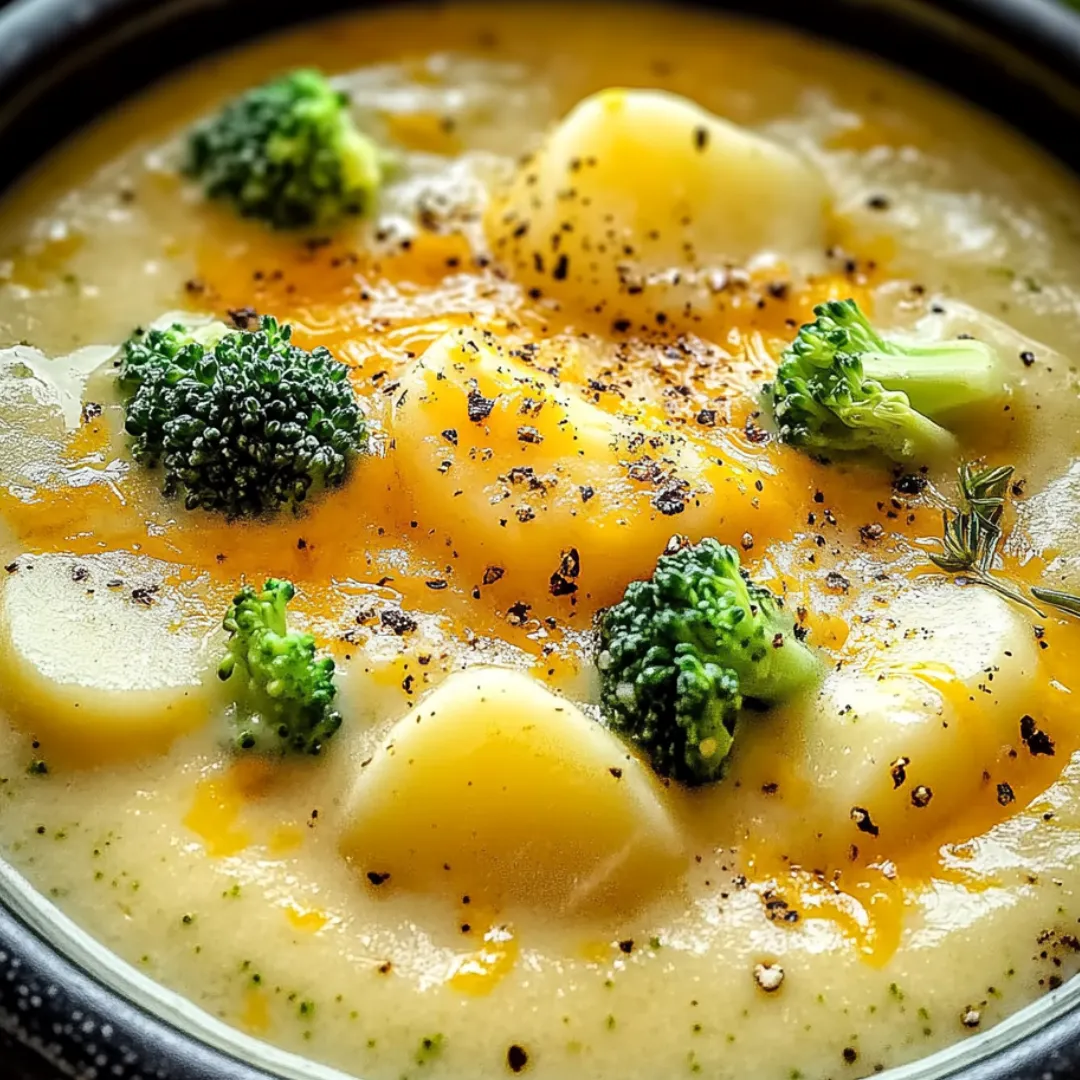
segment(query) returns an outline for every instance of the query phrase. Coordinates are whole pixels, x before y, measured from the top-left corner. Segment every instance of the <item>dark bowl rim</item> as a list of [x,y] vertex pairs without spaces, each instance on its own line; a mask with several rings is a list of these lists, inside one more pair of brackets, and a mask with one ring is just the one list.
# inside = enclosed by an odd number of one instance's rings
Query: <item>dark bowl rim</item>
[[[314,0],[302,8],[283,0],[16,0],[0,13],[0,147],[19,146],[18,154],[0,154],[0,192],[77,127],[108,106],[80,100],[67,127],[55,106],[60,90],[91,86],[88,73],[102,70],[100,61],[127,51],[133,66],[109,84],[114,103],[152,80],[154,72],[136,48],[146,38],[167,43],[174,26],[227,26],[230,32],[205,37],[211,48],[166,47],[161,61],[164,71],[257,35],[237,14],[243,7],[259,12],[258,33],[361,5],[349,0]],[[832,0],[834,6],[847,5],[853,21],[870,26],[875,19],[900,34],[906,30],[923,36],[941,50],[943,65],[911,64],[881,48],[882,57],[921,72],[981,104],[997,79],[1008,92],[993,109],[1080,174],[1080,11],[1049,0]],[[41,930],[0,901],[0,1032],[13,1037],[49,1066],[68,1075],[95,1075],[94,1057],[123,1063],[124,1075],[140,1074],[170,1080],[273,1080],[273,1075],[196,1039],[176,1024],[127,998],[62,953]],[[989,1056],[943,1064],[937,1080],[1051,1080],[1080,1075],[1080,1003],[1036,1026],[1013,1044]],[[802,0],[719,0],[710,6],[759,17],[772,17],[821,34]],[[949,71],[948,57],[965,59],[965,71]],[[843,32],[825,36],[867,47]]]

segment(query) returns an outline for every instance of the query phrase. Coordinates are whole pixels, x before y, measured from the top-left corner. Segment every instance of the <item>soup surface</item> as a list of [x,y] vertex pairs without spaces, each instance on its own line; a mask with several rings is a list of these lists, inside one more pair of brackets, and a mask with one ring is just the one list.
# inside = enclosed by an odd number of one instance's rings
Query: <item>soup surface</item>
[[[646,1080],[694,1074],[784,1080],[870,1075],[984,1030],[1074,974],[1080,952],[1079,621],[1028,590],[1080,590],[1079,467],[1080,191],[1051,161],[988,118],[879,64],[773,28],[671,10],[551,4],[401,8],[315,25],[203,63],[128,104],[58,151],[0,207],[0,848],[41,893],[131,964],[238,1029],[365,1079],[507,1075]],[[341,486],[276,514],[233,520],[162,492],[162,471],[134,461],[115,365],[133,330],[195,316],[249,327],[258,312],[292,325],[296,345],[329,348],[367,417],[368,445]],[[607,726],[597,662],[597,616],[653,570],[674,536],[731,544],[756,582],[780,596],[819,672],[814,686],[767,711],[743,710],[723,779],[692,787],[662,778]],[[764,386],[816,304],[852,298],[881,330],[926,342],[976,339],[1000,363],[999,400],[948,425],[954,437],[934,458],[809,453],[778,438]],[[298,65],[338,78],[361,128],[393,157],[374,209],[321,230],[272,230],[208,199],[180,168],[188,128],[235,94]],[[226,735],[236,705],[216,671],[227,647],[221,620],[239,586],[291,580],[290,622],[335,661],[341,729],[318,756],[245,754]],[[1012,467],[993,549],[981,571],[940,569],[943,517],[961,510],[960,462]]]

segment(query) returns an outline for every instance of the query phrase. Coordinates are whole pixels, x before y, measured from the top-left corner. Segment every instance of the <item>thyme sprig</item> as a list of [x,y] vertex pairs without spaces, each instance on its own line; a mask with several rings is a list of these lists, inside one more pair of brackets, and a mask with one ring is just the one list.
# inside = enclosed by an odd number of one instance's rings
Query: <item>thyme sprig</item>
[[[1012,466],[978,468],[969,461],[960,466],[959,475],[962,508],[957,511],[943,510],[942,552],[929,555],[930,560],[945,572],[960,575],[957,582],[977,584],[990,588],[1012,601],[1028,608],[1041,616],[1045,615],[1016,585],[995,575],[993,571],[1003,536],[1001,521],[1004,512],[1009,485],[1015,470]],[[1068,597],[1076,606],[1071,613],[1080,615],[1080,598]],[[1045,602],[1066,610],[1061,603],[1039,596]]]
[[1056,608],[1064,613],[1080,617],[1080,597],[1060,591],[1048,589],[1033,585],[1031,589],[1032,594],[1040,601]]

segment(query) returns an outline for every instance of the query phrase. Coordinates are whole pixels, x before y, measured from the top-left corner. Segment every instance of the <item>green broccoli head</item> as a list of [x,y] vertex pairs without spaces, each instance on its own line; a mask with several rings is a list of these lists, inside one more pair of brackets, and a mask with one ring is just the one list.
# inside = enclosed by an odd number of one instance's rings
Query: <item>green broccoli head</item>
[[601,614],[599,663],[602,710],[612,728],[637,745],[650,759],[657,773],[692,785],[719,779],[734,741],[737,722],[745,700],[768,705],[785,700],[818,678],[822,662],[796,637],[793,620],[769,591],[754,584],[741,568],[737,551],[710,538],[692,546],[676,539],[660,559],[650,580],[631,583],[621,602]]
[[782,441],[818,452],[877,451],[896,461],[935,457],[955,449],[954,436],[936,421],[958,411],[996,401],[1007,393],[998,357],[987,345],[968,338],[927,344],[902,343],[881,338],[853,300],[828,302],[815,308],[816,321],[803,326],[782,357],[775,380],[767,392]]
[[118,380],[126,399],[126,427],[135,460],[150,467],[163,466],[165,494],[183,493],[187,508],[222,512],[231,518],[260,515],[290,504],[295,510],[315,489],[339,485],[366,440],[366,423],[347,378],[347,368],[321,347],[309,352],[291,344],[291,328],[265,316],[256,331],[231,331],[221,323],[192,332],[180,325],[135,336],[123,349]]
[[313,636],[287,630],[287,606],[296,592],[289,581],[269,579],[261,592],[247,585],[238,592],[222,623],[229,636],[228,654],[219,666],[219,677],[226,682],[236,679],[235,748],[263,753],[284,752],[318,755],[341,726],[342,716],[332,707],[336,692],[334,681],[335,664],[331,658],[316,659]]
[[201,181],[207,196],[230,202],[242,216],[260,219],[279,229],[331,224],[343,215],[366,212],[383,180],[385,156],[376,143],[357,129],[350,114],[347,96],[337,90],[316,70],[297,70],[249,91],[229,103],[222,112],[196,126],[190,135],[185,172]]

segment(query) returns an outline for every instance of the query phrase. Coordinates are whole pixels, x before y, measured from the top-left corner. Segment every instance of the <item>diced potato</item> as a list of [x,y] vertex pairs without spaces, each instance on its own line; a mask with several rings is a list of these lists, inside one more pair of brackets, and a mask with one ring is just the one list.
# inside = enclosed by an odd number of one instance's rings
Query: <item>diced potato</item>
[[0,684],[4,708],[13,721],[41,743],[40,755],[46,762],[88,766],[107,761],[128,760],[164,751],[177,736],[206,723],[214,682],[206,646],[207,626],[168,591],[153,591],[167,567],[150,559],[53,554],[21,557],[0,583]]
[[496,585],[506,596],[536,604],[550,594],[590,598],[592,606],[617,600],[630,579],[647,576],[673,533],[699,538],[710,534],[734,542],[757,527],[769,532],[773,485],[755,489],[756,476],[733,462],[709,460],[670,425],[630,422],[602,410],[527,361],[525,352],[503,344],[489,333],[454,331],[435,342],[402,378],[391,424],[402,491],[414,493],[411,515],[426,530],[446,534],[447,548],[466,563],[477,587]]
[[889,608],[886,634],[860,651],[860,667],[844,668],[827,678],[812,714],[803,719],[804,743],[794,771],[806,781],[806,805],[800,808],[805,824],[836,853],[852,845],[894,854],[910,839],[931,836],[979,802],[995,807],[996,785],[1011,751],[1021,746],[1020,717],[1038,710],[1039,654],[1030,623],[1024,611],[989,590],[943,583],[940,587],[912,593]]
[[507,195],[494,203],[487,226],[496,252],[516,275],[550,295],[577,302],[614,317],[634,317],[664,309],[676,317],[686,302],[693,303],[705,284],[700,272],[731,266],[756,266],[778,261],[791,266],[806,262],[824,250],[827,191],[817,169],[788,149],[711,114],[687,99],[659,91],[608,89],[584,100],[556,127],[538,153],[523,164]]
[[488,668],[454,674],[394,727],[385,745],[361,771],[347,805],[347,823],[340,846],[362,877],[385,889],[398,887],[456,898],[468,894],[477,904],[526,908],[553,914],[619,912],[637,907],[677,883],[684,862],[681,842],[655,778],[614,736],[572,704],[522,673]]

